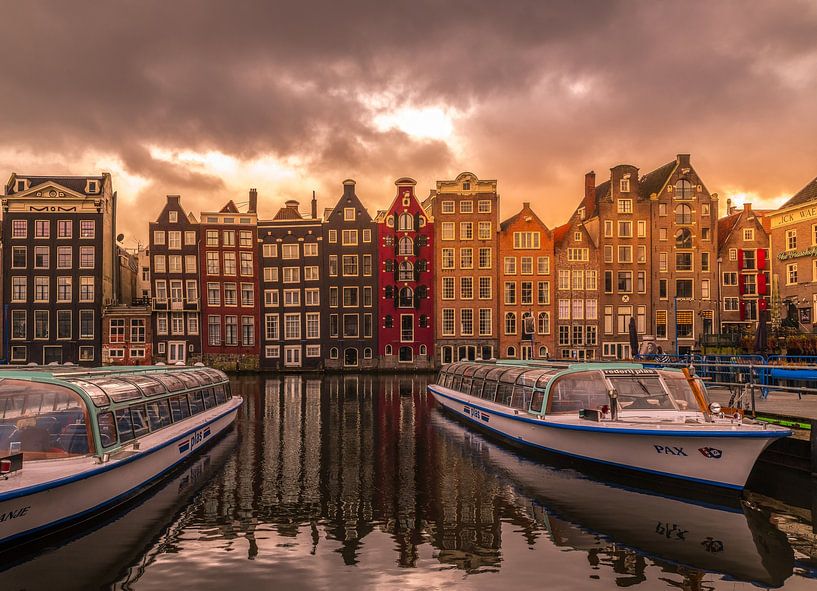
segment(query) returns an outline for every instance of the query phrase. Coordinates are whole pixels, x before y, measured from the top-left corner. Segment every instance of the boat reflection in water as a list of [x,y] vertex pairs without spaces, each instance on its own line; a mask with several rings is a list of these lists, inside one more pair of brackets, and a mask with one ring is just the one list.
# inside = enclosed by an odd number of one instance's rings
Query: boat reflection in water
[[721,573],[733,578],[774,587],[780,586],[793,573],[794,555],[785,535],[770,524],[768,515],[736,496],[716,496],[706,501],[667,496],[667,490],[660,494],[594,479],[569,467],[557,467],[519,453],[469,430],[453,418],[437,415],[433,420],[441,436],[462,452],[475,467],[507,480],[528,517],[547,530],[554,544],[588,552],[590,565],[596,565],[607,557],[615,568],[617,560],[629,584],[644,580],[645,556],[683,574],[693,584],[701,579],[703,571]]
[[92,520],[52,534],[46,538],[34,541],[15,551],[8,551],[0,555],[0,589],[105,589],[119,579],[120,584],[138,576],[156,556],[147,549],[163,546],[163,540],[172,535],[167,529],[177,516],[195,508],[189,506],[195,495],[223,466],[235,449],[238,436],[236,430],[230,430],[213,444],[176,470],[164,481],[159,482],[154,490],[121,507]]

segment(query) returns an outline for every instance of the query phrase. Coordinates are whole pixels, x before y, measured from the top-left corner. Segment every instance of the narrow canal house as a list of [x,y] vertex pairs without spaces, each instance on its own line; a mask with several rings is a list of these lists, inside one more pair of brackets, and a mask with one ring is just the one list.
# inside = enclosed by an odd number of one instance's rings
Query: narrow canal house
[[224,369],[258,369],[260,340],[258,331],[257,320],[260,316],[260,305],[258,292],[257,219],[257,189],[250,189],[248,211],[242,214],[232,199],[218,212],[202,212],[200,219],[201,238],[199,267],[201,275],[202,303],[202,350],[204,363]]
[[379,341],[381,368],[422,367],[433,367],[434,336],[433,223],[415,196],[416,180],[404,177],[396,180],[397,194],[388,209],[378,213],[379,275],[380,304]]
[[554,353],[554,342],[552,326],[553,308],[551,296],[553,249],[553,234],[525,201],[520,211],[501,223],[498,238],[499,265],[498,272],[498,286],[501,296],[499,310],[499,356],[512,359],[549,359]]
[[[718,292],[714,295],[719,305],[716,311],[716,324],[721,335],[732,335],[731,344],[740,345],[740,335],[754,332],[761,312],[768,309],[771,294],[769,249],[770,241],[770,219],[768,211],[753,210],[750,203],[746,203],[738,210],[727,199],[727,215],[718,220],[717,240],[718,244],[717,269]],[[724,344],[731,342],[723,339]]]
[[779,295],[779,302],[773,311],[773,317],[777,317],[789,326],[798,328],[804,332],[812,332],[817,324],[817,291],[814,286],[817,281],[817,178],[815,178],[794,195],[779,209],[771,215],[771,253],[773,268],[773,287]]
[[599,312],[602,320],[601,355],[603,360],[620,359],[631,359],[633,354],[630,343],[630,320],[634,319],[639,339],[649,331],[649,318],[653,304],[650,276],[651,264],[649,253],[652,205],[648,196],[640,191],[639,169],[633,165],[622,164],[611,168],[609,180],[601,185],[602,189],[595,192],[595,220],[589,221],[598,237],[600,260]]
[[325,329],[322,319],[327,317],[324,294],[328,293],[322,270],[325,266],[322,223],[317,214],[317,202],[313,194],[310,215],[303,215],[296,200],[288,200],[270,221],[258,221],[259,247],[262,291],[261,369],[270,370],[299,369],[312,370],[323,369]]
[[490,359],[497,356],[499,337],[496,297],[499,209],[499,199],[496,180],[480,180],[471,172],[462,172],[453,180],[437,181],[435,193],[423,204],[434,221],[434,275],[436,353],[441,363],[463,360]]
[[609,189],[609,181],[595,187],[595,174],[591,172],[585,176],[584,197],[566,224],[556,228],[553,233],[555,269],[555,330],[557,357],[563,359],[572,359],[581,361],[597,359],[599,355],[598,271],[600,267],[598,241],[598,218],[596,214],[597,195],[605,195]]
[[170,363],[189,363],[201,360],[200,298],[199,289],[199,224],[192,213],[187,214],[181,205],[179,195],[168,195],[165,205],[156,221],[149,224],[150,277],[152,282],[152,298],[154,346],[153,360]]
[[3,270],[5,357],[8,363],[73,363],[95,365],[100,363],[102,338],[101,311],[103,306],[113,304],[115,297],[114,286],[118,263],[115,259],[115,223],[116,197],[108,172],[98,176],[30,176],[13,173],[5,186],[2,204]]
[[324,351],[325,367],[329,369],[369,369],[377,366],[378,275],[376,266],[377,256],[377,226],[355,192],[355,180],[348,179],[343,182],[343,193],[334,208],[326,212],[323,228],[323,243],[325,252],[324,283],[329,290],[314,297],[328,297],[328,321],[326,346],[328,350]]
[[153,363],[153,355],[152,310],[149,300],[144,300],[125,304],[120,304],[104,307],[102,314],[102,363],[110,365],[149,365]]
[[717,277],[717,230],[718,208],[717,194],[709,192],[691,163],[689,154],[678,154],[676,159],[648,173],[639,181],[639,193],[652,203],[651,234],[652,285],[650,289],[655,308],[654,329],[657,344],[666,352],[688,353],[700,346],[701,336],[714,333],[714,313],[717,305],[715,292]]

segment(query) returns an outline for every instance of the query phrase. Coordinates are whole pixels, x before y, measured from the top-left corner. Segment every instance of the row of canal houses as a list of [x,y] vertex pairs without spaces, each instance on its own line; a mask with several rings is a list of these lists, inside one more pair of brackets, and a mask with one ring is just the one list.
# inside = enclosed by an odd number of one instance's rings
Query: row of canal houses
[[116,238],[116,197],[109,174],[86,177],[11,176],[3,195],[3,355],[7,363],[204,363],[250,369],[324,369],[423,368],[461,359],[519,358],[624,359],[631,356],[628,333],[631,318],[641,338],[651,336],[664,351],[691,351],[713,334],[739,334],[753,328],[764,310],[809,332],[817,315],[817,179],[808,184],[777,211],[755,211],[748,203],[738,210],[728,202],[721,218],[717,194],[709,192],[685,153],[675,159],[644,175],[633,165],[617,165],[598,185],[594,172],[585,174],[583,197],[566,223],[549,229],[528,203],[501,223],[498,184],[465,171],[419,199],[414,179],[398,178],[388,208],[371,215],[358,196],[354,180],[345,180],[335,206],[320,213],[315,195],[304,213],[297,201],[287,201],[271,219],[258,219],[258,191],[250,190],[247,203],[229,201],[216,211],[187,212],[179,195],[169,195],[158,217],[149,224],[149,246],[131,256]]

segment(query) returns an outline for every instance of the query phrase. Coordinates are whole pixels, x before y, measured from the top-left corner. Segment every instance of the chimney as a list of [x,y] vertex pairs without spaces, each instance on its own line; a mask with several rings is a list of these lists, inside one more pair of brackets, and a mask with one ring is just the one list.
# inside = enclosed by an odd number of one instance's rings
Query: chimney
[[690,154],[677,154],[677,162],[679,166],[685,167],[689,167],[690,165]]
[[316,194],[314,190],[313,189],[313,193],[311,203],[311,215],[312,219],[317,219],[318,217],[317,211],[318,213]]
[[179,204],[180,200],[180,195],[175,194],[177,195],[168,195],[166,196],[167,200],[168,203],[177,204]]
[[252,187],[249,191],[249,200],[248,213],[257,213],[257,189]]
[[343,197],[348,198],[353,197],[355,193],[355,189],[356,182],[352,179],[347,179],[343,181]]
[[529,209],[530,207],[530,202],[523,202],[523,209]]
[[726,215],[728,216],[733,214],[734,212],[734,207],[732,206],[732,202],[731,198],[727,198],[726,205]]
[[585,174],[585,187],[584,194],[585,202],[589,202],[595,199],[595,171],[591,171]]
[[752,202],[745,202],[743,206],[744,212],[748,214],[751,213],[751,208],[752,210],[751,203]]

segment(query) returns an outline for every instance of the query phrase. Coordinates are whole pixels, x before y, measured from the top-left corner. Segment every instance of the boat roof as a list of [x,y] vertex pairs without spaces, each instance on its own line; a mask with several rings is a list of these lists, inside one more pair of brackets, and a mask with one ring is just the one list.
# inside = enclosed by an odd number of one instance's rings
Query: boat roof
[[587,362],[581,363],[526,360],[503,360],[499,361],[460,361],[442,366],[444,371],[461,375],[510,381],[521,380],[527,382],[535,382],[538,378],[546,376],[552,378],[559,375],[585,371],[601,371],[624,376],[631,375],[656,374],[657,370],[638,363],[616,362]]
[[0,366],[0,384],[7,379],[54,384],[66,386],[79,393],[97,407],[105,407],[112,404],[160,396],[225,382],[228,378],[223,372],[203,366],[113,366],[97,368],[87,368],[76,366]]

